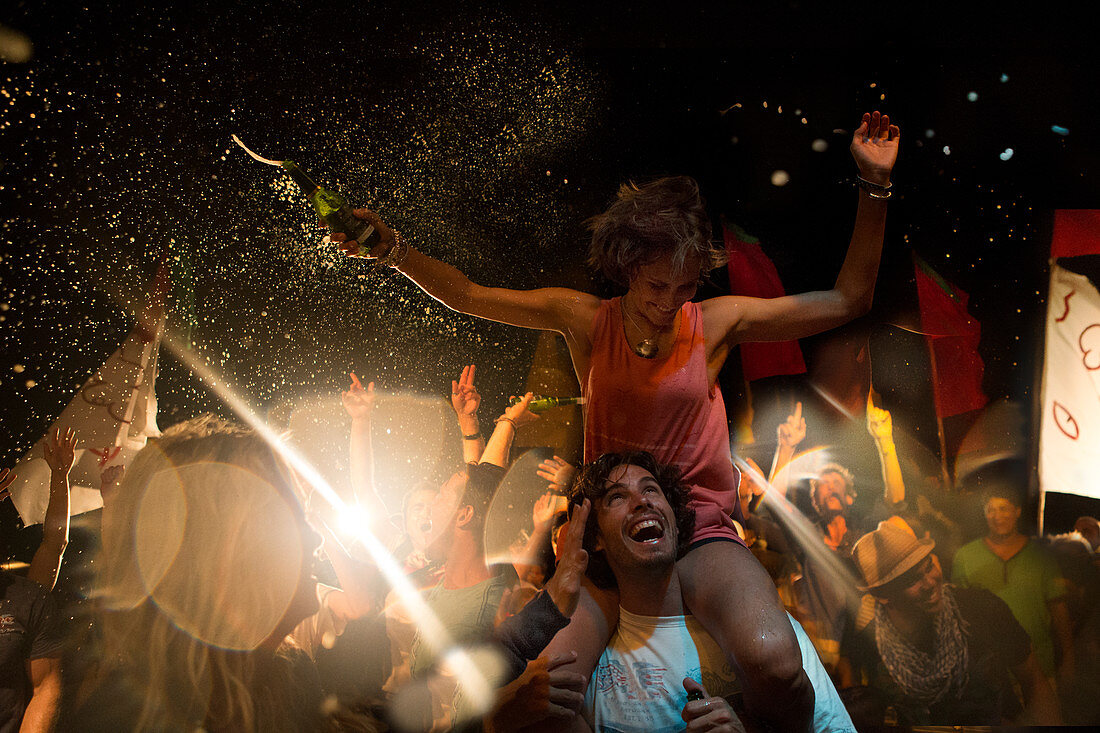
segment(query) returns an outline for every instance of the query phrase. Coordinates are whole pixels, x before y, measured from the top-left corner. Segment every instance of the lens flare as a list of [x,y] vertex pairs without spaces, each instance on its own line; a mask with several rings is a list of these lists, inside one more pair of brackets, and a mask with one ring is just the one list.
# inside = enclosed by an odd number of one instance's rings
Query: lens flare
[[[362,526],[355,537],[368,552],[390,586],[398,595],[416,621],[423,640],[436,655],[448,654],[449,662],[464,673],[458,677],[458,684],[473,708],[486,711],[492,704],[492,687],[478,667],[461,648],[456,647],[443,625],[427,606],[417,589],[410,583],[401,566],[372,532]],[[162,344],[214,392],[242,421],[263,437],[309,487],[331,505],[339,516],[351,511],[347,504],[311,463],[304,459],[299,452],[285,442],[237,393],[222,375],[218,374],[192,350],[167,333]]]

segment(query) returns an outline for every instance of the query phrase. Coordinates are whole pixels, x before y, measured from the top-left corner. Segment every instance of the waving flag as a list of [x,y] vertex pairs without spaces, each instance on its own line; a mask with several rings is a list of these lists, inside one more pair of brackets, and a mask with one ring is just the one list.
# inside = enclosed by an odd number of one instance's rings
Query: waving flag
[[[147,312],[123,343],[82,386],[46,433],[13,468],[18,477],[11,487],[12,500],[25,526],[43,522],[49,497],[50,469],[42,455],[42,444],[55,429],[74,429],[78,439],[76,458],[70,474],[70,514],[75,516],[102,507],[101,475],[108,466],[128,465],[133,456],[145,446],[147,439],[161,434],[156,424],[157,406],[154,390],[160,339],[164,326],[165,318],[161,307]],[[167,268],[162,268],[154,284],[153,303],[162,303],[167,287]]]
[[988,400],[982,389],[984,364],[978,352],[982,324],[968,313],[968,296],[966,292],[950,284],[923,261],[915,257],[915,271],[921,319],[921,330],[925,333],[933,366],[933,383],[936,413],[939,418],[948,417],[984,407]]
[[1071,272],[1052,263],[1046,326],[1046,341],[1042,393],[1043,408],[1040,431],[1039,476],[1043,491],[1073,494],[1100,499],[1100,294],[1088,278]]
[[[785,291],[773,262],[763,251],[757,239],[749,235],[735,225],[729,223],[723,227],[725,245],[729,259],[728,266],[731,294],[763,298],[784,297]],[[745,379],[751,381],[771,376],[801,374],[807,371],[798,341],[740,343],[741,362]]]

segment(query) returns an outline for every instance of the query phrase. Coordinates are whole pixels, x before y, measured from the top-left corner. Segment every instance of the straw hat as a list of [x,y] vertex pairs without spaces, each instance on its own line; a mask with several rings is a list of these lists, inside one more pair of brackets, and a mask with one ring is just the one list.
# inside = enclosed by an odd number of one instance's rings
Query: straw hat
[[877,529],[864,535],[853,547],[853,556],[866,583],[860,590],[865,591],[882,586],[896,579],[923,560],[933,550],[935,543],[930,539],[917,540],[911,529],[888,520],[879,523]]

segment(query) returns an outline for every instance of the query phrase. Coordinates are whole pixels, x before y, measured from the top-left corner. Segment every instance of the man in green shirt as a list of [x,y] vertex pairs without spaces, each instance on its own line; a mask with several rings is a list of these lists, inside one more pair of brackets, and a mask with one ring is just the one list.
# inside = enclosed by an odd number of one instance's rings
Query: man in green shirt
[[1012,489],[998,488],[988,494],[983,505],[988,531],[987,535],[962,547],[955,555],[952,573],[952,582],[962,587],[980,587],[992,591],[1006,603],[1029,635],[1043,671],[1052,678],[1055,670],[1055,640],[1060,650],[1060,673],[1064,678],[1072,674],[1074,663],[1071,626],[1065,598],[1065,584],[1054,559],[1041,547],[1018,530],[1022,502]]

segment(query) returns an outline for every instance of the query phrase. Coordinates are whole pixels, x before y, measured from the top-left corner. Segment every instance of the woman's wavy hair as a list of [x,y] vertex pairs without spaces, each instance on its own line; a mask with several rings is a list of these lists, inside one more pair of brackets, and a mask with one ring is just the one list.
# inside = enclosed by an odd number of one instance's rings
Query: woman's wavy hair
[[119,675],[137,692],[139,709],[134,729],[230,729],[248,731],[291,731],[303,728],[332,729],[320,711],[321,691],[303,684],[297,671],[305,653],[286,642],[278,651],[264,645],[265,638],[289,622],[283,615],[300,584],[303,556],[295,479],[284,462],[259,434],[209,415],[172,427],[137,454],[103,514],[103,540],[97,592],[107,682]]
[[663,177],[641,185],[631,182],[621,185],[615,200],[606,211],[588,220],[587,224],[592,233],[588,262],[611,280],[626,287],[639,268],[664,256],[670,256],[675,273],[681,272],[691,256],[696,255],[701,259],[701,275],[726,263],[727,257],[724,249],[717,248],[712,241],[712,226],[696,181],[688,176]]
[[689,547],[694,527],[695,514],[688,504],[688,490],[681,480],[681,473],[678,467],[659,463],[648,451],[630,451],[618,453],[606,453],[595,460],[582,466],[570,489],[569,514],[587,498],[593,503],[585,529],[583,546],[589,555],[587,575],[599,588],[613,588],[617,586],[616,580],[603,552],[595,549],[598,528],[596,504],[609,490],[606,484],[611,472],[619,466],[634,465],[646,470],[655,478],[672,510],[677,530],[677,556],[682,556]]

